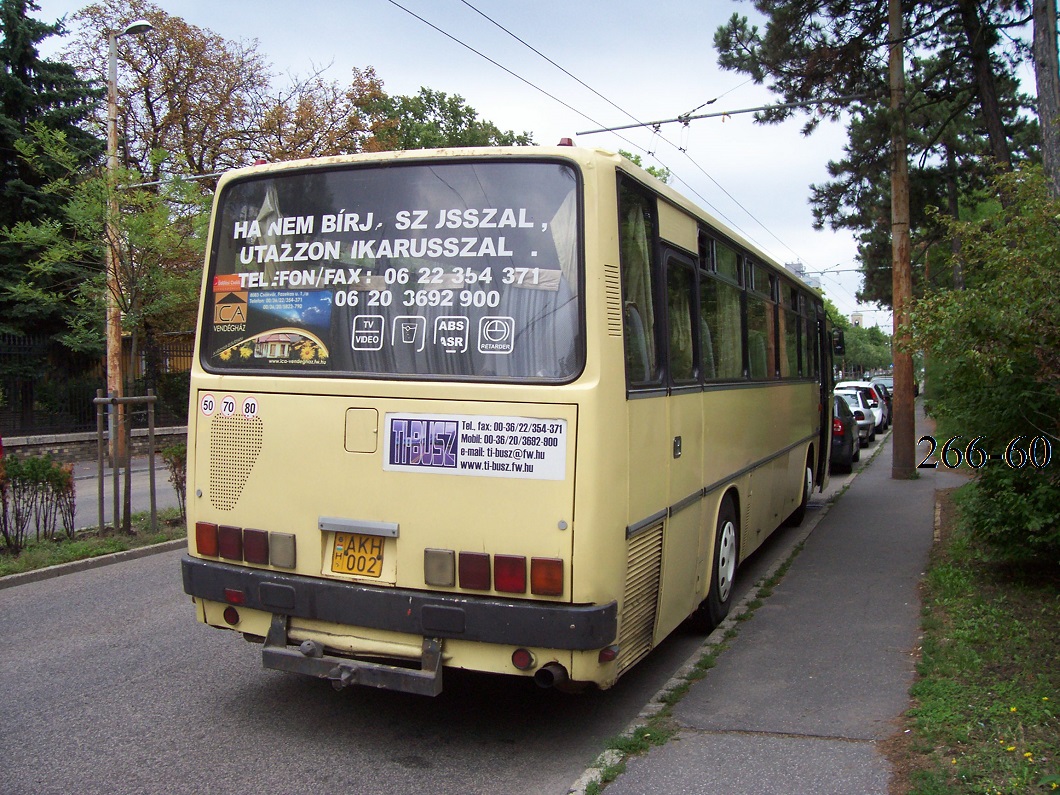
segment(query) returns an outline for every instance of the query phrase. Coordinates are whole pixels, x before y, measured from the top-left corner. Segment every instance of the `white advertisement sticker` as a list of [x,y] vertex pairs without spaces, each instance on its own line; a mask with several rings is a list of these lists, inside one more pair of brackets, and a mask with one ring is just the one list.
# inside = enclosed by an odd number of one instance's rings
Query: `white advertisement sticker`
[[456,475],[555,480],[564,480],[567,445],[567,420],[504,416],[433,415],[404,413],[387,413],[385,420],[385,443],[383,468],[388,471],[425,472]]

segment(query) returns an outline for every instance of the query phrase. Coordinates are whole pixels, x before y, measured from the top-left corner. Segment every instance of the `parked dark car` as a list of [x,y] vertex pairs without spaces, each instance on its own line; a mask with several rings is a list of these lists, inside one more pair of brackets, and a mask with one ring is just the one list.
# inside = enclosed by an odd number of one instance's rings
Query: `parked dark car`
[[858,423],[845,399],[838,396],[834,396],[830,469],[834,473],[848,473],[852,471],[853,464],[860,460],[860,446]]

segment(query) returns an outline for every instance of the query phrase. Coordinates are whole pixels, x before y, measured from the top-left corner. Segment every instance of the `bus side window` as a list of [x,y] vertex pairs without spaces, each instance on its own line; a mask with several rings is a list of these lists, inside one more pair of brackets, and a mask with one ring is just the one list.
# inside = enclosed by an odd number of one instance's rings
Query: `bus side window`
[[623,186],[620,192],[620,258],[624,313],[624,327],[627,382],[631,385],[646,385],[655,381],[658,373],[655,322],[653,269],[654,229],[652,206],[653,200]]
[[742,380],[744,376],[743,369],[741,299],[739,288],[716,277],[704,275],[700,281],[700,307],[703,329],[701,333],[701,354],[703,371],[705,380]]
[[689,384],[698,381],[694,347],[695,309],[692,305],[696,295],[695,273],[692,267],[671,256],[668,260],[666,268],[669,345],[668,366],[673,384]]

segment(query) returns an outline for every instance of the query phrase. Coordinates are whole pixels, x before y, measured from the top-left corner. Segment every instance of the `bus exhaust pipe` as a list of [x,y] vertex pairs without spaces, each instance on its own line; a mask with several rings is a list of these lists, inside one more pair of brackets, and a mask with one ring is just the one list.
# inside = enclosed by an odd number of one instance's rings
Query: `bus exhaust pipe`
[[552,662],[545,665],[535,672],[533,679],[538,686],[545,689],[567,682],[569,678],[567,670],[563,666],[556,662]]

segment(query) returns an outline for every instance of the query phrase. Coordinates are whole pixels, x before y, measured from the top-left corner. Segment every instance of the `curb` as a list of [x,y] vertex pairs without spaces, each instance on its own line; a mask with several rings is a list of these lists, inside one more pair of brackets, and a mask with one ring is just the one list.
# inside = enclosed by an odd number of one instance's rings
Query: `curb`
[[[648,701],[620,736],[631,737],[666,706],[664,699],[668,693],[686,684],[691,673],[700,659],[725,641],[727,633],[739,625],[743,616],[752,611],[749,605],[757,599],[760,584],[771,579],[781,567],[788,563],[835,503],[845,492],[849,482],[830,500],[823,503],[819,512],[808,521],[790,541],[786,549],[751,588],[743,598],[731,608],[729,615],[712,631],[674,674]],[[605,768],[619,764],[628,757],[615,749],[605,749],[567,790],[566,795],[586,795],[587,788],[592,784],[601,785],[601,776]],[[877,441],[877,448],[865,463],[850,477],[851,482],[869,465],[882,447],[882,442],[890,436],[889,431]]]
[[0,590],[34,582],[55,578],[64,575],[97,568],[184,548],[188,545],[185,538],[99,556],[22,573],[10,574],[0,578]]

